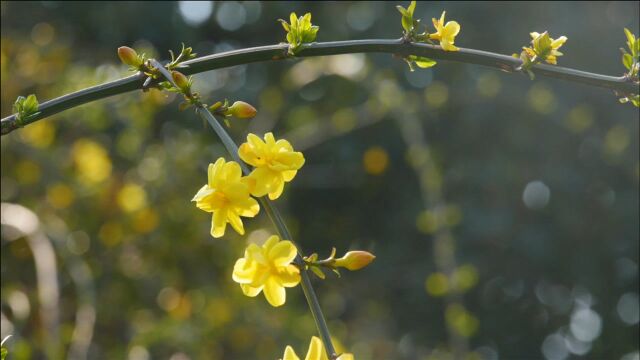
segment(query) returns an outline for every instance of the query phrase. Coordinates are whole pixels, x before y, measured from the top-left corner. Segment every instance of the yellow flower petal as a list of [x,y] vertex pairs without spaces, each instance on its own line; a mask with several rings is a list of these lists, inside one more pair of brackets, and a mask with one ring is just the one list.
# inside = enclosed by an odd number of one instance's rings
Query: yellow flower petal
[[455,51],[460,50],[447,40],[443,39],[441,42],[441,47],[446,51]]
[[249,197],[249,198],[238,202],[238,207],[237,205],[236,210],[240,216],[247,217],[253,217],[259,213],[260,207],[258,203],[255,199]]
[[264,286],[263,290],[265,297],[271,306],[278,307],[284,304],[286,300],[286,293],[285,288],[278,284],[277,280],[273,278],[268,278]]
[[258,263],[258,264],[265,265],[267,264],[267,259],[265,255],[263,254],[264,250],[259,246],[255,244],[251,244],[246,248],[245,253],[245,258]]
[[225,232],[226,226],[226,210],[219,210],[215,212],[214,211],[212,221],[211,234],[214,238],[218,238],[223,236]]
[[277,180],[273,183],[275,184],[275,188],[270,192],[269,192],[268,196],[270,200],[274,200],[280,197],[284,189],[284,180],[280,178],[281,179],[275,179]]
[[271,247],[267,254],[269,261],[273,263],[277,267],[285,267],[290,264],[297,254],[297,250],[291,241],[287,241],[285,240],[278,243]]
[[288,287],[288,288],[297,286],[301,280],[299,269],[293,265],[289,265],[280,272],[275,276],[279,284],[284,287]]
[[305,360],[323,360],[323,354],[326,359],[326,357],[324,347],[322,342],[319,338],[314,336],[315,337],[312,337],[311,341]]
[[284,356],[283,356],[282,360],[300,360],[299,358],[291,346],[287,346],[285,350]]
[[562,36],[557,39],[552,41],[551,45],[553,49],[557,49],[563,45],[567,40],[567,38],[566,36]]
[[242,221],[240,218],[240,216],[233,211],[228,209],[227,214],[227,220],[231,225],[234,229],[237,232],[241,235],[244,235],[244,229]]
[[450,21],[444,26],[443,31],[443,38],[451,39],[451,43],[455,42],[453,41],[455,37],[459,33],[460,29],[460,25],[455,21]]
[[289,182],[290,181],[296,176],[297,172],[297,170],[292,170],[288,171],[284,171],[282,172],[282,176],[285,182]]
[[256,271],[258,267],[256,261],[248,261],[243,258],[236,260],[233,271],[232,275],[232,279],[236,282],[242,284],[248,284],[252,282],[255,276]]
[[257,296],[263,289],[262,287],[253,287],[249,285],[243,284],[241,284],[241,288],[243,292],[246,296],[253,297]]
[[276,235],[271,235],[263,245],[262,247],[265,253],[268,253],[272,247],[274,247],[280,240],[280,238]]

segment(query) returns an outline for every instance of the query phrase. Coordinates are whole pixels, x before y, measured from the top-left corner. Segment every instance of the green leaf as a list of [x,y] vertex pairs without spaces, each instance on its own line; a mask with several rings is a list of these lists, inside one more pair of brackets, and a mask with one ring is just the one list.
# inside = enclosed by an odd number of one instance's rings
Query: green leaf
[[26,98],[19,96],[15,102],[13,106],[13,111],[16,115],[16,120],[20,121],[24,120],[38,112],[39,104],[37,99],[35,95],[31,94]]
[[400,5],[397,5],[396,7],[398,10],[403,16],[408,15],[408,13],[407,9],[406,9]]
[[407,11],[412,18],[416,7],[416,1],[411,1],[411,2],[407,10]]
[[635,44],[636,40],[635,36],[631,33],[631,31],[626,28],[624,28],[624,31],[628,41],[627,43],[630,49],[634,49],[633,48]]
[[401,21],[403,29],[408,33],[412,31],[413,27],[413,21],[411,16],[403,15]]
[[0,351],[1,360],[5,360],[6,357],[8,353],[8,350],[6,348],[2,347]]
[[633,57],[629,54],[625,53],[622,57],[622,62],[625,67],[629,70],[632,68],[633,64]]
[[313,273],[321,279],[325,279],[325,277],[326,277],[324,273],[321,269],[316,266],[311,266],[310,268]]
[[416,59],[414,60],[417,66],[421,68],[429,68],[435,66],[437,62],[434,60],[429,58],[423,57],[416,57]]

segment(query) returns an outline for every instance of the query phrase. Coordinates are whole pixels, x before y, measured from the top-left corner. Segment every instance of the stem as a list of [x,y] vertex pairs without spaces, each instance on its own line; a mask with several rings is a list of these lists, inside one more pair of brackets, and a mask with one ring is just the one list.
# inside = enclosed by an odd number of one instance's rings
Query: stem
[[[329,330],[317,297],[313,288],[301,254],[302,252],[300,246],[294,242],[298,250],[295,260],[296,265],[300,268],[302,289],[312,314],[326,351],[330,359],[336,359],[336,352],[332,343]],[[240,164],[245,175],[249,175],[250,171],[246,164],[238,157],[238,148],[221,125],[206,107],[199,105],[196,111],[200,117],[207,120],[221,140],[234,160]],[[273,203],[266,197],[260,197],[258,199],[262,207],[276,227],[281,239],[287,239],[293,241],[289,231],[284,222],[281,215]]]
[[[516,69],[522,64],[521,60],[513,57],[479,50],[461,48],[455,52],[444,51],[438,46],[419,43],[407,43],[400,39],[395,40],[389,39],[370,39],[365,40],[355,40],[313,43],[303,45],[295,57],[309,57],[357,53],[390,53],[402,56],[413,55],[436,59],[481,65],[513,73],[519,73]],[[25,121],[17,122],[14,114],[1,119],[1,134],[5,135],[18,128],[68,109],[96,100],[142,88],[145,78],[143,74],[139,73],[128,77],[82,90],[53,99],[40,104],[39,113]],[[211,70],[238,65],[291,58],[287,53],[288,44],[279,44],[230,51],[206,56],[183,62],[177,69],[186,75],[194,74]],[[552,65],[540,64],[531,68],[536,75],[560,79],[608,89],[625,94],[638,94],[638,85],[624,76],[616,77],[597,74]]]
[[[318,299],[312,286],[308,272],[305,268],[305,264],[301,254],[302,252],[301,247],[294,242],[286,225],[283,220],[281,215],[271,200],[264,196],[257,199],[275,226],[279,234],[281,239],[292,241],[298,250],[294,261],[300,269],[301,277],[301,286],[306,299],[312,314],[326,351],[330,359],[336,359],[337,355],[331,339],[330,333],[320,306]],[[208,122],[221,140],[234,161],[240,165],[242,170],[245,175],[249,175],[251,170],[247,165],[239,156],[239,148],[221,124],[205,105],[199,103],[196,107],[196,112],[200,117]],[[177,88],[170,73],[158,62],[152,58],[151,63]]]

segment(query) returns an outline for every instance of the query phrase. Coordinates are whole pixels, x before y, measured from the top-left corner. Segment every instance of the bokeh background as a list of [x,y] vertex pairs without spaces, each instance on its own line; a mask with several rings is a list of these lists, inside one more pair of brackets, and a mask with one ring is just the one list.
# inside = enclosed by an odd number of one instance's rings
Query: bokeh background
[[[610,91],[543,77],[530,82],[527,77],[467,64],[441,62],[433,69],[410,72],[404,62],[387,54],[357,54],[236,66],[195,75],[195,88],[208,100],[241,99],[256,105],[260,114],[252,121],[234,121],[229,132],[240,143],[248,134],[272,131],[305,153],[306,164],[276,203],[303,249],[327,255],[334,245],[340,254],[352,248],[373,251],[378,259],[367,269],[314,283],[335,339],[359,359],[639,359],[638,271],[639,207],[638,108],[620,104]],[[277,359],[289,343],[303,357],[315,328],[300,288],[288,289],[285,307],[271,308],[262,296],[247,299],[231,279],[232,266],[248,242],[261,242],[275,230],[264,213],[244,222],[248,235],[240,237],[229,228],[223,240],[209,237],[210,217],[189,201],[206,180],[206,165],[227,154],[213,132],[190,111],[178,112],[176,96],[155,91],[116,96],[61,113],[1,138],[2,259],[1,336],[9,335],[10,359],[73,358],[112,359]],[[311,11],[320,30],[317,41],[400,37],[401,26],[395,3],[373,2],[1,2],[2,117],[8,116],[16,96],[35,93],[40,101],[128,75],[115,52],[124,44],[165,60],[183,41],[201,55],[281,42],[285,34],[276,19]],[[624,26],[638,34],[639,2],[491,3],[418,3],[416,14],[426,23],[443,11],[463,26],[455,45],[512,55],[529,41],[529,32],[549,30],[552,36],[568,36],[559,65],[610,75],[623,74],[619,48],[625,46]]]

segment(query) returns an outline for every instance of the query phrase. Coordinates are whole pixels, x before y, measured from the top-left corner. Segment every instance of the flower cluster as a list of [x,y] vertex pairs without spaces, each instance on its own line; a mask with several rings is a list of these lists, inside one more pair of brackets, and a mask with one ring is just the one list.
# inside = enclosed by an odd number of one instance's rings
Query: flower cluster
[[562,36],[556,39],[550,37],[547,31],[542,33],[534,32],[530,32],[531,39],[531,47],[522,47],[523,50],[520,55],[514,54],[513,56],[522,60],[522,65],[517,69],[526,72],[532,80],[534,76],[531,69],[534,65],[543,61],[553,65],[557,65],[557,57],[564,55],[558,50],[567,40],[567,36]]
[[241,166],[235,162],[225,162],[224,158],[219,158],[215,164],[210,164],[208,170],[208,183],[199,190],[192,200],[196,202],[196,206],[204,211],[213,213],[211,231],[211,235],[216,238],[222,237],[225,233],[227,222],[241,235],[245,234],[241,217],[253,217],[258,213],[260,208],[257,202],[251,195],[260,197],[268,194],[271,200],[275,200],[283,193],[284,183],[292,180],[304,163],[304,156],[299,152],[295,152],[289,142],[285,140],[275,140],[273,133],[267,133],[263,142],[257,135],[249,134],[246,143],[240,146],[239,154],[242,159],[255,168],[249,176],[242,176]]
[[[439,19],[432,18],[432,21],[435,29],[435,33],[428,33],[426,30],[421,33],[419,31],[420,19],[414,19],[414,13],[416,6],[416,1],[411,1],[410,5],[406,9],[398,4],[397,8],[402,16],[401,22],[403,29],[403,40],[409,42],[427,42],[433,44],[432,40],[438,41],[443,51],[459,51],[458,47],[454,46],[455,38],[460,31],[461,27],[457,21],[449,21],[445,23],[445,17],[446,11],[443,11]],[[409,55],[404,58],[412,72],[414,63],[421,68],[428,68],[436,65],[436,61],[429,58],[413,55]]]

